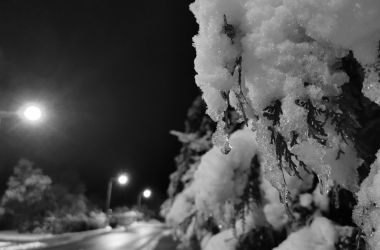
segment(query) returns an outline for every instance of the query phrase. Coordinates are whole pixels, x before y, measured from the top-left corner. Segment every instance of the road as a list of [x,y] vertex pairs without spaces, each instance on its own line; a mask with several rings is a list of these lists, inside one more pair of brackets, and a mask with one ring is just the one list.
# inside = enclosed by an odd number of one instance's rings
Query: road
[[45,250],[117,250],[175,250],[176,244],[172,241],[170,236],[167,236],[167,229],[159,225],[141,224],[136,224],[124,230],[118,230],[108,233],[96,236],[89,237],[81,241],[53,247],[43,248]]

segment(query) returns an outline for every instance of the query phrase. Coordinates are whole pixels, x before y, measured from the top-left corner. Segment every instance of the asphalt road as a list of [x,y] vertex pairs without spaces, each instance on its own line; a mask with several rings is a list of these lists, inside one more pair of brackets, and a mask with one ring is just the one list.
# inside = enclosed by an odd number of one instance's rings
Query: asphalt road
[[157,225],[152,225],[145,224],[141,225],[136,225],[125,230],[120,230],[113,232],[96,236],[91,236],[81,241],[58,246],[49,247],[42,249],[49,250],[119,250],[175,250],[176,243],[166,234],[167,230],[161,226]]

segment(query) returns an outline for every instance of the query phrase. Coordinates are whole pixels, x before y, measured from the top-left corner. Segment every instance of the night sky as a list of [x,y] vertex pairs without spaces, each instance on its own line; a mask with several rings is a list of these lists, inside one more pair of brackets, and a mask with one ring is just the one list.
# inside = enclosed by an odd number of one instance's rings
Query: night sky
[[146,1],[124,1],[124,6],[117,1],[66,1],[17,0],[0,2],[0,110],[15,110],[26,101],[37,101],[44,104],[47,110],[46,120],[43,124],[30,126],[17,119],[3,119],[0,128],[0,191],[4,190],[9,175],[20,156],[29,159],[51,176],[69,184],[79,177],[85,185],[87,195],[101,202],[105,195],[108,178],[123,170],[128,171],[132,179],[127,188],[114,188],[112,205],[129,205],[135,202],[138,190],[146,186],[152,187],[156,198],[152,203],[157,204],[165,198],[169,174],[175,170],[174,157],[179,151],[180,144],[168,132],[173,129],[182,131],[187,109],[199,92],[194,82],[194,70],[193,63],[195,52],[192,46],[192,37],[197,33],[197,26],[188,6],[191,1]]

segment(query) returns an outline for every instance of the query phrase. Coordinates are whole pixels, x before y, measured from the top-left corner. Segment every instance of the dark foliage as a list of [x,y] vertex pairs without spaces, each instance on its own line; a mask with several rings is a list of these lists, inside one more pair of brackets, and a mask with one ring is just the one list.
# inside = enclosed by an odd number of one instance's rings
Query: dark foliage
[[343,188],[339,185],[335,185],[331,190],[329,194],[330,201],[329,206],[329,212],[325,214],[325,218],[326,217],[340,225],[347,226],[356,226],[352,219],[352,213],[353,209],[356,204],[356,198],[354,194],[348,190]]
[[[252,209],[252,205],[253,201],[256,204],[261,205],[263,200],[263,196],[262,192],[260,188],[261,181],[260,166],[258,155],[256,155],[252,158],[249,170],[247,184],[243,191],[243,195],[240,198],[240,202],[234,204],[235,215],[233,223],[233,226],[238,218],[242,220],[243,230],[245,229],[245,214],[246,210]],[[236,229],[234,226],[234,231]]]
[[[352,138],[356,149],[360,158],[361,158],[365,161],[359,169],[359,176],[360,182],[368,175],[370,166],[375,159],[375,155],[380,147],[380,106],[373,102],[363,95],[362,90],[364,78],[364,70],[354,57],[352,51],[346,57],[342,58],[340,69],[344,71],[350,78],[349,82],[342,86],[342,95],[332,102],[337,102],[344,115],[341,119],[346,126],[341,127],[342,134]],[[349,121],[353,118],[357,121]],[[360,127],[356,126],[360,123]]]
[[[177,170],[172,174],[168,190],[168,194],[170,198],[174,198],[176,194],[182,191],[185,183],[184,184],[181,180],[183,176],[189,169],[191,165],[199,161],[200,157],[212,147],[211,138],[212,132],[214,132],[216,128],[215,124],[208,115],[205,114],[206,109],[206,105],[199,95],[194,101],[187,114],[187,118],[185,122],[185,129],[184,134],[193,134],[193,139],[189,142],[183,142],[180,152],[175,159]],[[244,126],[243,123],[239,120],[239,116],[235,110],[230,105],[225,112],[224,120],[227,124],[226,133],[230,134]],[[194,142],[203,138],[209,142],[208,147],[204,148],[201,150],[196,150],[190,147],[191,142]]]
[[[280,171],[286,170],[288,174],[293,176],[295,175],[302,179],[299,174],[298,167],[299,166],[303,168],[308,171],[306,164],[302,161],[298,160],[298,156],[294,154],[289,150],[287,142],[283,135],[277,131],[276,127],[280,125],[280,116],[282,113],[281,104],[281,100],[276,100],[273,104],[265,108],[264,111],[263,116],[267,118],[268,120],[272,121],[272,126],[269,126],[268,129],[271,133],[271,139],[270,143],[275,145],[275,150],[279,165]],[[290,143],[291,146],[295,145],[298,142],[296,140],[298,136],[296,132],[292,132],[292,139]],[[298,161],[298,165],[294,161],[294,159]]]
[[224,22],[222,28],[222,33],[226,34],[231,40],[232,44],[233,43],[233,39],[235,38],[237,31],[236,33],[236,28],[232,25],[228,23],[227,18],[226,14],[225,16],[224,14],[223,19]]
[[360,230],[356,228],[352,228],[352,233],[349,235],[341,236],[335,244],[335,246],[336,250],[366,250],[366,246],[364,238],[362,235]]
[[267,118],[268,120],[272,121],[272,125],[275,126],[281,125],[280,124],[280,115],[282,115],[282,110],[281,105],[282,105],[280,100],[276,100],[273,104],[269,106],[264,109],[263,116]]
[[240,237],[239,240],[236,250],[245,250],[249,249],[254,250],[270,250],[279,245],[280,242],[285,239],[286,236],[282,235],[280,234],[282,233],[275,232],[272,228],[268,227],[261,227],[259,228],[255,228],[246,234]]
[[312,102],[308,99],[306,101],[296,100],[295,103],[300,106],[301,106],[307,110],[307,121],[306,119],[308,126],[308,136],[315,139],[316,140],[322,145],[326,146],[327,139],[326,138],[327,135],[323,127],[324,126],[324,122],[320,121],[318,118],[324,111],[314,106],[313,106]]
[[[261,204],[262,200],[262,194],[260,190],[260,186],[261,182],[260,177],[261,173],[260,172],[260,164],[258,156],[259,155],[255,155],[251,161],[250,170],[248,171],[250,171],[248,175],[248,182],[243,194],[242,200],[245,201],[253,201],[258,204]],[[247,206],[250,204],[246,204]]]
[[205,148],[204,150],[200,151],[195,150],[190,147],[189,143],[183,143],[179,153],[175,160],[177,168],[176,172],[171,175],[171,179],[168,190],[168,194],[170,198],[174,198],[176,194],[182,191],[184,187],[184,183],[182,183],[181,179],[184,174],[188,171],[191,165],[198,161],[200,156],[204,154],[211,146],[211,131],[215,131],[215,125],[211,118],[205,114],[206,105],[199,95],[194,101],[188,111],[187,115],[187,119],[185,121],[185,131],[184,133],[188,134],[192,133],[195,135],[194,140],[198,140],[203,137],[208,135],[208,139],[210,142],[209,148]]

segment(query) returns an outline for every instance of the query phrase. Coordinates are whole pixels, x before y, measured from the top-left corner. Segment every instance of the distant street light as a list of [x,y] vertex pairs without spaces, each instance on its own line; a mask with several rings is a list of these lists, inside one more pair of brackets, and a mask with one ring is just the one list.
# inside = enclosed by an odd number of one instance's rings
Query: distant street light
[[127,174],[123,173],[115,177],[110,178],[109,182],[108,183],[107,192],[106,203],[106,207],[105,209],[106,213],[110,213],[110,205],[112,192],[113,182],[116,181],[117,181],[118,184],[123,186],[127,184],[129,180],[129,178]]
[[150,198],[152,193],[150,189],[147,189],[143,191],[143,197],[146,198]]
[[145,189],[141,192],[139,192],[137,200],[138,209],[141,210],[141,206],[142,198],[149,199],[152,195],[152,191],[148,188]]

